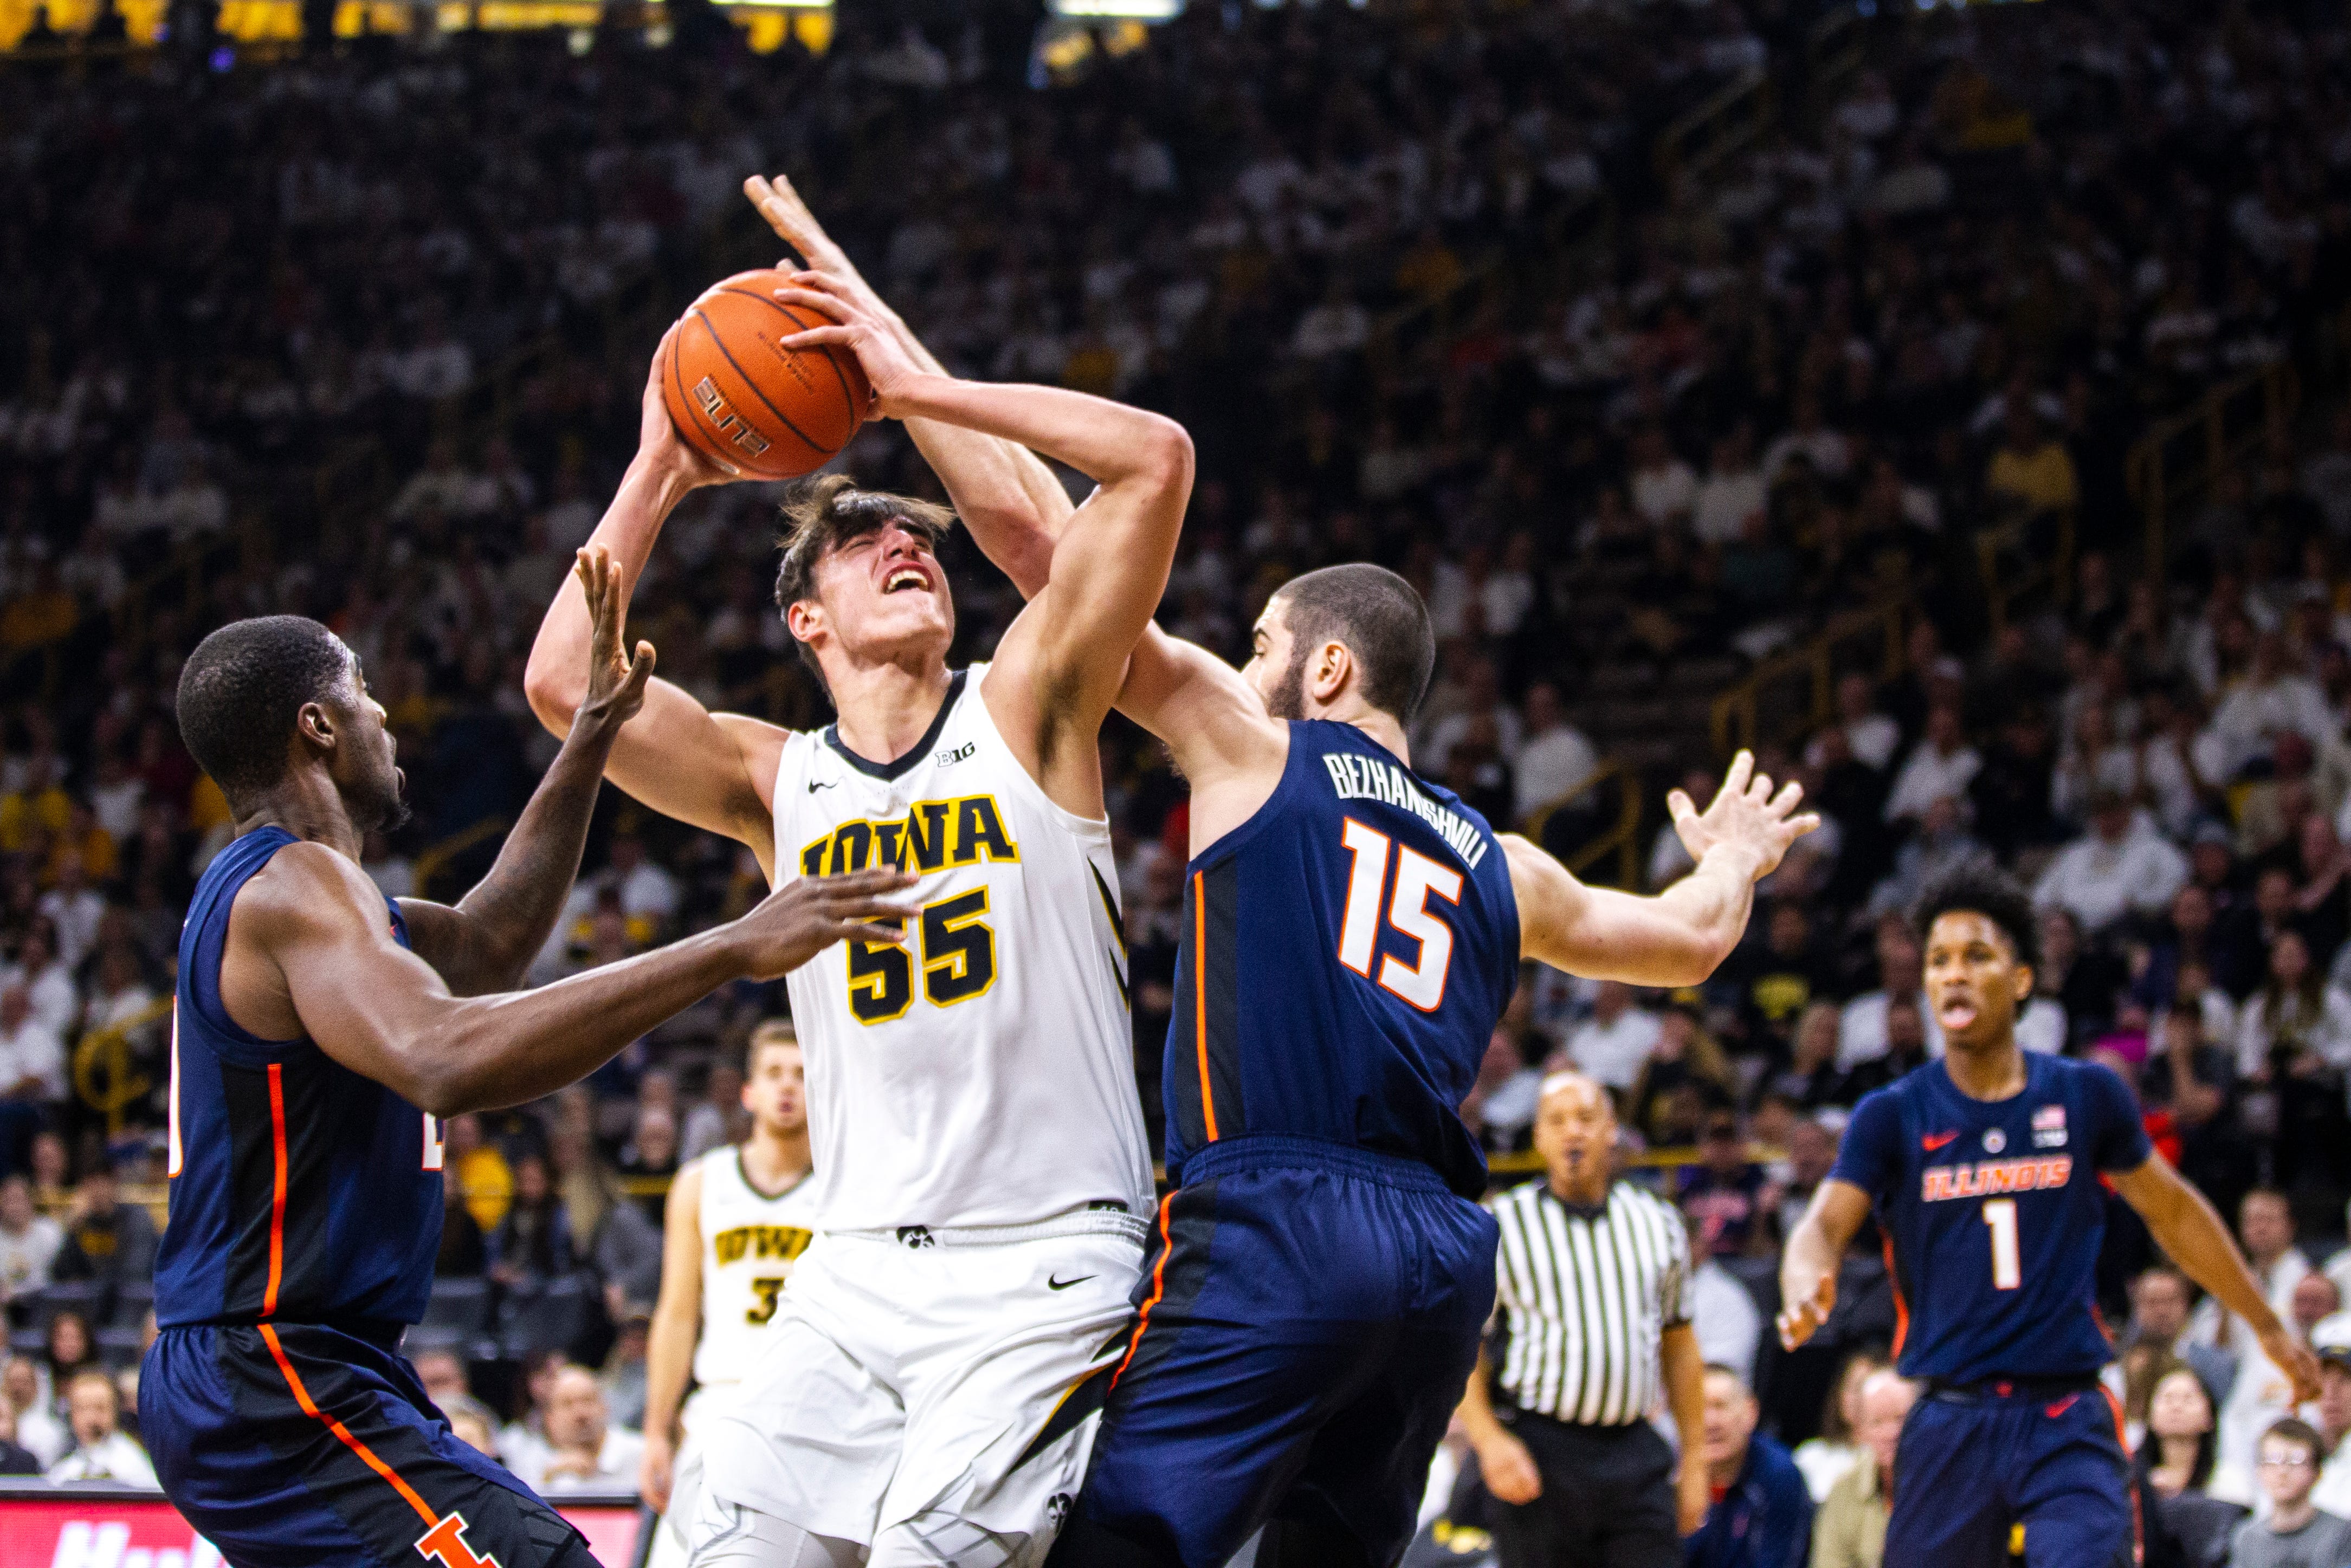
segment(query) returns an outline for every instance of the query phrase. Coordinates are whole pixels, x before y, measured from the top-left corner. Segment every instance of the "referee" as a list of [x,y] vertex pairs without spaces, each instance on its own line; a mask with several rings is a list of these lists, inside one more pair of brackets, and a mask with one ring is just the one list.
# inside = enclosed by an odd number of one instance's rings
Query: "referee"
[[[1543,1081],[1534,1140],[1548,1179],[1505,1192],[1490,1203],[1500,1228],[1497,1311],[1503,1345],[1499,1370],[1482,1354],[1459,1413],[1494,1499],[1493,1533],[1502,1568],[1679,1568],[1682,1535],[1699,1528],[1710,1502],[1708,1477],[1698,1437],[1704,1429],[1703,1361],[1685,1300],[1689,1249],[1683,1220],[1667,1202],[1614,1179],[1612,1155],[1618,1127],[1607,1092],[1583,1073],[1560,1072]],[[1661,1379],[1684,1443],[1682,1462],[1645,1417],[1656,1403]]]

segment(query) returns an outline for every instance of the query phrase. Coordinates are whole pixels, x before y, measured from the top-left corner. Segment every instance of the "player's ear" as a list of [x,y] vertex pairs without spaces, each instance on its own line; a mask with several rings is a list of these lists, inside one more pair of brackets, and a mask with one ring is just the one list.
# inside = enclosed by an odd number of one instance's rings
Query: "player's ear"
[[1311,669],[1309,689],[1318,704],[1327,706],[1344,690],[1354,669],[1352,652],[1343,642],[1326,641],[1317,651]]
[[303,704],[298,711],[295,729],[299,740],[319,751],[331,753],[337,744],[339,733],[333,716],[323,703],[315,701]]
[[821,607],[803,598],[787,607],[784,618],[788,629],[797,640],[804,642],[812,641],[822,618]]
[[2033,971],[2028,965],[2019,964],[2014,969],[2014,983],[2015,999],[2021,1006],[2032,996],[2034,985]]

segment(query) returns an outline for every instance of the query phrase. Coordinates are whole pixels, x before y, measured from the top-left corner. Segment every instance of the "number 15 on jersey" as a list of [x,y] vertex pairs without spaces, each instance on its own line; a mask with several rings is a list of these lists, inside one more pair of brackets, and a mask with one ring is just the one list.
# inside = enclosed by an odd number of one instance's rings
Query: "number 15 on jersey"
[[[1353,858],[1338,952],[1341,963],[1424,1012],[1435,1012],[1441,1002],[1454,944],[1453,932],[1428,907],[1432,898],[1458,907],[1463,888],[1461,875],[1350,816],[1343,821],[1343,839]],[[1376,952],[1384,901],[1386,925],[1420,946],[1416,962],[1406,964],[1393,953]]]

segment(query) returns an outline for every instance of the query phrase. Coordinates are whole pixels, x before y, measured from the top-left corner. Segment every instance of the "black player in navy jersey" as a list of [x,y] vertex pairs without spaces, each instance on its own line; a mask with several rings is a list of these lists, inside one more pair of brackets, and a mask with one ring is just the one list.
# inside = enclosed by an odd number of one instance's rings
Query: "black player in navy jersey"
[[[1472,1369],[1495,1286],[1495,1222],[1475,1201],[1487,1179],[1481,1153],[1458,1114],[1526,956],[1593,976],[1672,986],[1703,981],[1744,930],[1754,884],[1814,822],[1742,755],[1708,811],[1674,791],[1674,820],[1698,869],[1655,899],[1585,887],[1531,842],[1496,831],[1453,793],[1413,772],[1405,728],[1429,680],[1435,650],[1425,607],[1403,578],[1370,565],[1311,572],[1278,592],[1256,628],[1257,655],[1245,671],[1149,627],[1133,655],[1118,705],[1169,744],[1192,789],[1186,894],[1165,1081],[1170,1180],[1126,1352],[1066,1397],[1056,1423],[1104,1410],[1089,1480],[1053,1550],[1056,1568],[1107,1563],[1216,1568],[1266,1523],[1276,1552],[1374,1568],[1403,1552],[1432,1455]],[[1061,528],[1081,525],[1049,471],[1009,441],[949,444],[915,431],[980,545],[1029,596],[1045,587]],[[919,345],[835,255],[812,297],[879,389],[919,371]]]
[[1885,1234],[1896,1292],[1898,1370],[1928,1385],[1900,1438],[1885,1561],[1950,1568],[2000,1568],[2019,1526],[2030,1568],[2127,1568],[2135,1561],[2137,1520],[2119,1414],[2097,1379],[2114,1352],[2095,1304],[2095,1268],[2103,1231],[2104,1178],[2128,1202],[2182,1270],[2255,1327],[2263,1353],[2293,1380],[2298,1402],[2318,1397],[2317,1364],[2276,1317],[2218,1215],[2151,1147],[2129,1089],[2105,1066],[2022,1050],[2014,1034],[2017,1011],[2032,992],[2035,922],[2027,895],[1999,876],[1969,872],[1933,888],[1917,910],[1928,1001],[1943,1030],[1948,1054],[1864,1098],[1847,1127],[1835,1168],[1791,1238],[1782,1262],[1782,1341],[1792,1349],[1813,1334],[1834,1305],[1838,1260],[1873,1206]]
[[205,869],[183,930],[170,1074],[170,1215],[156,1268],[157,1338],[141,1370],[141,1426],[171,1501],[235,1568],[594,1567],[584,1541],[517,1480],[455,1438],[396,1350],[404,1327],[423,1315],[442,1231],[441,1116],[527,1102],[582,1077],[653,1026],[729,981],[779,976],[844,936],[893,940],[881,895],[912,879],[889,872],[795,882],[736,923],[534,992],[505,994],[552,929],[576,870],[607,753],[643,697],[653,649],[622,653],[623,592],[607,560],[583,554],[579,569],[597,614],[589,700],[486,878],[455,907],[384,897],[359,867],[363,835],[400,816],[402,783],[392,740],[350,651],[322,625],[293,616],[235,622],[205,638],[183,670],[177,703],[183,739],[226,796],[239,834]]

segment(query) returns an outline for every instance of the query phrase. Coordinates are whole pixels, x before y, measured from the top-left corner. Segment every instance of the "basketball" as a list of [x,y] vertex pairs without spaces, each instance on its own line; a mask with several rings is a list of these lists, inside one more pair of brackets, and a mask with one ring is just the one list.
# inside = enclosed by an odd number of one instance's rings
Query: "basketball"
[[662,386],[669,415],[688,441],[704,455],[758,479],[780,480],[807,475],[831,459],[854,437],[872,403],[872,389],[853,353],[831,348],[786,348],[780,340],[799,331],[831,324],[823,316],[786,306],[773,293],[790,283],[789,275],[772,268],[737,274],[709,287],[684,314],[663,365]]

